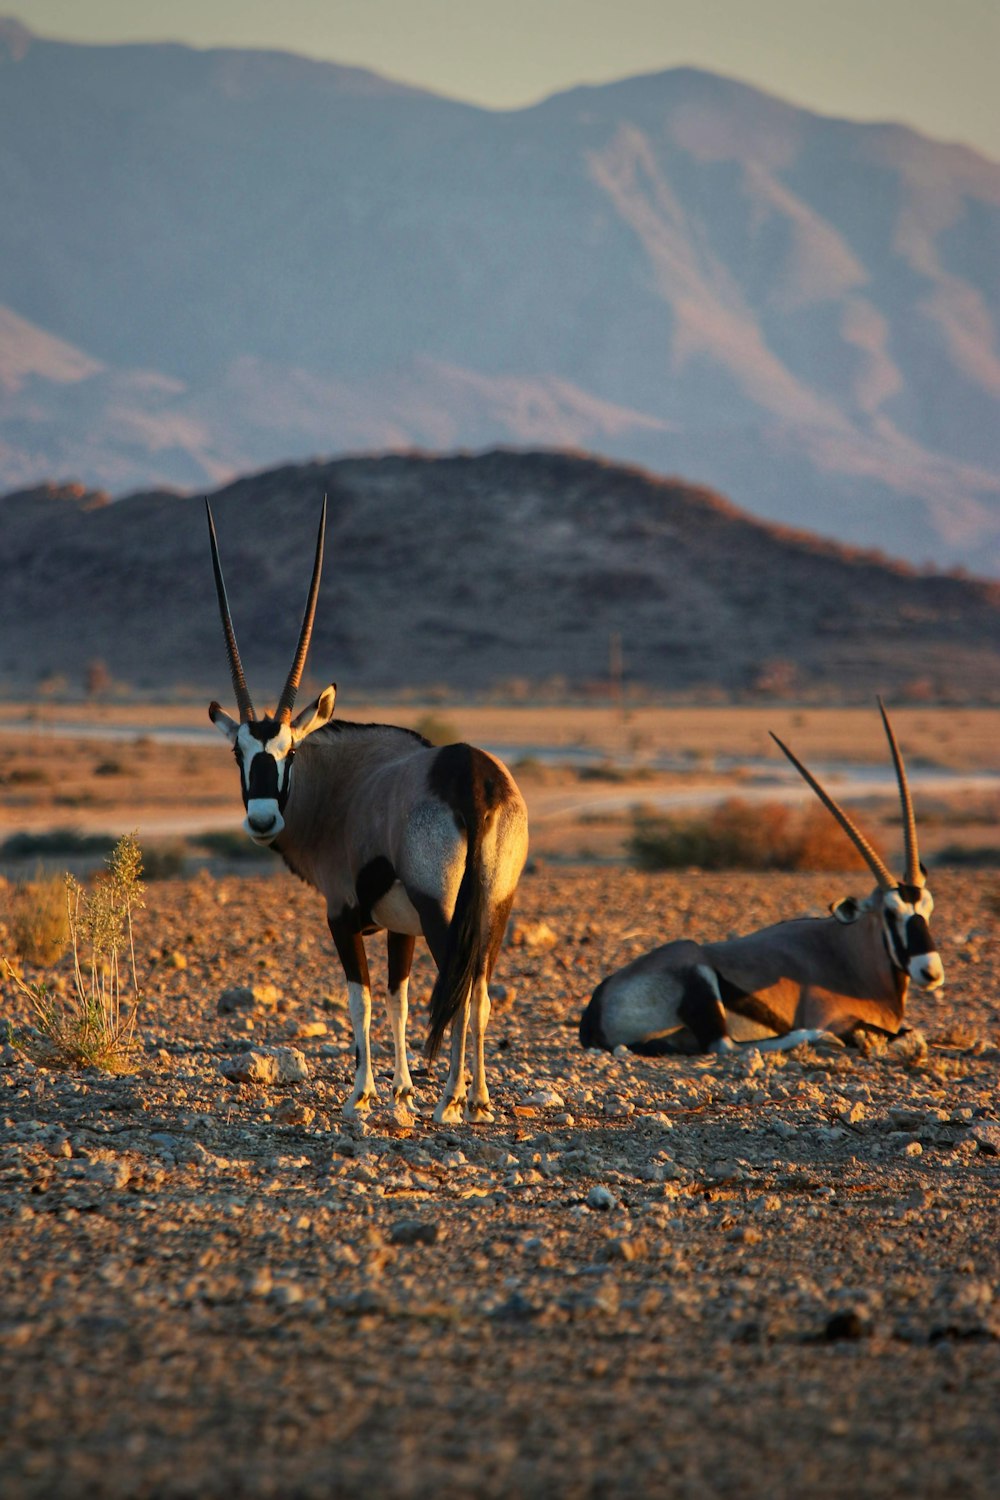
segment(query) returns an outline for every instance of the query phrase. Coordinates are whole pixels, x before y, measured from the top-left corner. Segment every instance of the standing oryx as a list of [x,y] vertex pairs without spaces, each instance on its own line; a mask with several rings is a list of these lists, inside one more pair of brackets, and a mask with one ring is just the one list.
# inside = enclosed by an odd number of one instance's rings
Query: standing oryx
[[[366,1113],[375,1097],[369,1038],[371,999],[364,935],[384,928],[388,931],[388,1007],[395,1049],[393,1099],[404,1102],[412,1093],[405,1038],[409,976],[416,935],[424,935],[439,971],[431,998],[428,1053],[433,1058],[451,1021],[451,1067],[434,1119],[450,1121],[492,1119],[484,1065],[484,1039],[490,1008],[488,985],[527,853],[527,817],[521,794],[505,766],[486,752],[461,743],[435,750],[418,734],[397,727],[333,721],[335,685],[293,719],[292,710],[308,651],[321,575],[326,508],[324,499],[311,584],[294,661],[274,713],[257,718],[247,688],[228,605],[211,511],[208,517],[215,580],[238,712],[234,720],[214,701],[209,716],[232,744],[241,777],[246,830],[256,843],[273,845],[291,869],[325,896],[329,926],[345,973],[356,1045],[356,1079],[345,1114]],[[474,1079],[471,1098],[466,1101],[465,1046],[471,1010]]]
[[751,1041],[770,1050],[783,1050],[830,1033],[843,1037],[864,1026],[893,1034],[901,1030],[909,981],[928,992],[943,984],[943,968],[927,924],[934,904],[919,860],[915,819],[903,761],[885,709],[878,700],[896,771],[902,806],[906,856],[905,878],[898,882],[854,824],[785,745],[772,736],[840,824],[865,859],[878,884],[864,902],[849,897],[832,905],[832,917],[793,919],[735,939],[701,944],[688,940],[673,941],[636,960],[599,983],[580,1021],[581,1045],[612,1050],[620,1044],[646,1056],[681,1050],[728,1051],[735,1041]]

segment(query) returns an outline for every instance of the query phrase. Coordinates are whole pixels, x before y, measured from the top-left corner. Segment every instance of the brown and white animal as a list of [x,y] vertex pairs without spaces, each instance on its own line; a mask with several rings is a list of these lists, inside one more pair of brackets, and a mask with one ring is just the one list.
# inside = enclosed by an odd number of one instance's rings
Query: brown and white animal
[[832,813],[867,862],[878,885],[863,902],[850,897],[833,904],[831,917],[788,920],[742,937],[716,942],[673,941],[637,959],[599,983],[580,1021],[581,1045],[612,1050],[620,1044],[645,1055],[687,1050],[724,1052],[743,1041],[770,1050],[784,1050],[830,1033],[844,1039],[860,1027],[896,1034],[903,1028],[908,986],[931,992],[942,984],[945,974],[928,926],[934,904],[919,859],[915,819],[903,761],[882,701],[878,701],[894,762],[902,805],[906,858],[904,878],[897,881],[863,835],[796,757],[776,736],[771,736]]
[[[369,1040],[371,1000],[364,936],[383,928],[388,932],[388,1009],[396,1055],[391,1089],[398,1104],[414,1092],[405,1049],[409,977],[416,936],[424,935],[439,971],[430,1002],[428,1053],[433,1058],[451,1022],[451,1067],[434,1119],[455,1122],[492,1120],[484,1063],[484,1040],[490,1008],[488,986],[527,853],[527,815],[520,791],[502,762],[465,743],[435,749],[417,734],[399,727],[333,721],[335,685],[293,718],[292,712],[310,641],[321,574],[326,513],[324,499],[311,583],[294,660],[274,713],[257,718],[247,688],[228,605],[210,507],[208,521],[217,592],[238,713],[234,719],[213,701],[209,716],[231,743],[240,772],[248,835],[259,844],[273,846],[293,871],[324,895],[329,926],[346,978],[356,1045],[356,1078],[344,1114],[366,1113],[376,1095]],[[467,1099],[465,1051],[470,1011],[473,1076],[472,1097]]]

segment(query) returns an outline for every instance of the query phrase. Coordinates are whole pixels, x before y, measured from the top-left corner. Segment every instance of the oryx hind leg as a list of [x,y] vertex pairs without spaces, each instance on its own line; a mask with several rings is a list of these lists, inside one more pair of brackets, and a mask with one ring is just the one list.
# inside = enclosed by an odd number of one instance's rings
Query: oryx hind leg
[[369,971],[362,937],[334,919],[330,919],[329,926],[347,979],[349,1011],[354,1032],[356,1071],[353,1091],[342,1107],[342,1113],[347,1117],[367,1114],[377,1097],[372,1068],[370,1041],[371,1001]]
[[690,1031],[702,1051],[720,1053],[731,1051],[735,1046],[729,1034],[725,1008],[721,996],[718,979],[714,970],[706,964],[692,965],[685,975],[684,992],[677,1009],[678,1017]]
[[486,975],[479,975],[474,984],[470,1007],[473,1081],[471,1095],[466,1106],[466,1119],[471,1123],[491,1123],[494,1119],[485,1073],[485,1037],[491,1008]]
[[443,1093],[433,1113],[433,1119],[439,1123],[454,1124],[461,1123],[464,1118],[464,1107],[467,1094],[465,1066],[466,1040],[470,1008],[468,997],[455,1016],[452,1024],[450,1044],[450,1066]]
[[408,1064],[406,1041],[406,1030],[408,1015],[408,986],[416,938],[408,934],[389,932],[387,936],[388,968],[387,1008],[394,1045],[394,1069],[392,1083],[393,1100],[396,1105],[406,1105],[414,1091]]
[[514,899],[512,891],[506,898],[498,902],[491,912],[491,932],[485,972],[477,975],[473,985],[471,1000],[471,1032],[473,1051],[473,1088],[466,1114],[470,1123],[491,1123],[494,1119],[485,1073],[485,1038],[491,1011],[489,984],[502,944]]

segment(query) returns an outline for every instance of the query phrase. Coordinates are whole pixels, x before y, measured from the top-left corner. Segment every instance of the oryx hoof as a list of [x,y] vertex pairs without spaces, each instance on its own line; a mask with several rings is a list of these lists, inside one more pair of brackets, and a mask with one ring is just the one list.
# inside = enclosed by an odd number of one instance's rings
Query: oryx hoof
[[464,1099],[448,1098],[443,1098],[434,1109],[433,1118],[436,1123],[451,1124],[461,1124],[464,1120]]
[[472,1125],[494,1123],[495,1117],[489,1100],[478,1102],[471,1101],[465,1105],[465,1121]]
[[397,1087],[393,1087],[392,1095],[394,1107],[412,1108],[412,1103],[414,1096],[414,1088],[412,1083],[407,1083]]
[[347,1119],[365,1117],[371,1112],[373,1104],[377,1102],[377,1096],[374,1090],[363,1091],[358,1097],[353,1095],[343,1104],[341,1113]]

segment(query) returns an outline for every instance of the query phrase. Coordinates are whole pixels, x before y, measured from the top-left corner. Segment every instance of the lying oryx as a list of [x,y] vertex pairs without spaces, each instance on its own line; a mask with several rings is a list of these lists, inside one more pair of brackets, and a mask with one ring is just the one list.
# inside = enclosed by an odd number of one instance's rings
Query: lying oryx
[[934,904],[919,860],[915,820],[904,765],[882,701],[878,701],[893,757],[902,805],[907,873],[898,882],[848,817],[779,738],[771,736],[832,813],[868,863],[878,886],[864,902],[849,897],[832,905],[832,917],[792,919],[740,938],[702,944],[687,940],[673,941],[636,960],[599,983],[580,1021],[581,1045],[612,1050],[620,1044],[646,1055],[685,1050],[725,1052],[744,1040],[770,1050],[783,1050],[830,1033],[842,1038],[861,1027],[896,1034],[902,1029],[908,984],[930,992],[941,985],[945,974],[927,924]]
[[[356,1079],[344,1114],[366,1113],[375,1097],[369,1038],[371,999],[364,935],[383,928],[388,930],[388,1007],[395,1049],[393,1099],[403,1102],[414,1092],[406,1052],[408,981],[416,936],[424,934],[439,972],[431,997],[428,1054],[433,1057],[452,1022],[450,1071],[434,1119],[453,1121],[492,1119],[484,1065],[484,1039],[490,1008],[488,986],[527,853],[527,817],[521,794],[506,768],[486,752],[461,743],[436,750],[417,734],[398,727],[332,721],[336,688],[332,685],[293,720],[292,709],[308,651],[320,581],[326,513],[324,499],[311,584],[294,661],[274,713],[257,719],[247,688],[228,605],[211,513],[208,517],[215,580],[239,718],[234,720],[214,701],[209,716],[232,744],[241,777],[247,832],[256,843],[273,845],[293,871],[325,896],[329,927],[345,972],[356,1045]],[[474,1088],[466,1101],[465,1050],[471,1008]]]

